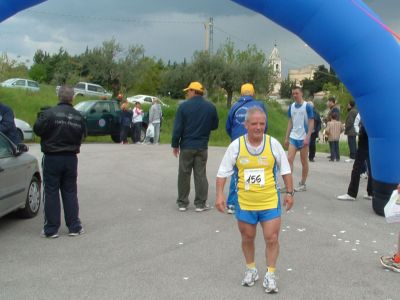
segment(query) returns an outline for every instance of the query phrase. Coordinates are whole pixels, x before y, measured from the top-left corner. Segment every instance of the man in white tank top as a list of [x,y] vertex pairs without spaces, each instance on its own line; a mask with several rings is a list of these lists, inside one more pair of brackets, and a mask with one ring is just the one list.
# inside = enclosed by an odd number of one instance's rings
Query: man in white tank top
[[313,110],[310,104],[303,100],[303,90],[299,87],[292,88],[292,94],[295,101],[289,108],[288,113],[289,120],[285,140],[285,145],[288,149],[288,158],[293,175],[293,162],[297,152],[299,149],[302,168],[302,178],[298,185],[294,190],[298,192],[306,190],[306,181],[308,174],[309,167],[308,166],[308,155],[310,138],[314,127]]

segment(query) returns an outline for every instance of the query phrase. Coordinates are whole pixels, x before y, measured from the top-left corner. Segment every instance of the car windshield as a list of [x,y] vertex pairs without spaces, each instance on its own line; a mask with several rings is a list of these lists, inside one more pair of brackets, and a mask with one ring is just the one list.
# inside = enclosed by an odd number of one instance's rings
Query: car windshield
[[6,84],[11,83],[16,80],[14,79],[9,79],[4,81],[1,83]]
[[88,110],[89,108],[93,103],[94,102],[88,101],[84,101],[86,102],[81,102],[75,105],[74,108],[79,111],[83,112]]

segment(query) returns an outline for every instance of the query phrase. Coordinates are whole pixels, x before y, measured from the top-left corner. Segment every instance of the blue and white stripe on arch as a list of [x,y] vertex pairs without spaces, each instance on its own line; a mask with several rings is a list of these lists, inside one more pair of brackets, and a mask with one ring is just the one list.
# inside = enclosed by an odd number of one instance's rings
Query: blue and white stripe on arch
[[397,89],[400,85],[400,47],[393,33],[381,22],[379,18],[366,4],[359,0],[339,0],[335,1],[317,0],[231,0],[265,16],[300,37],[333,67],[339,77],[351,93],[356,102],[369,136],[370,152],[373,178],[383,183],[396,184],[400,183],[400,123],[399,119],[400,99]]
[[0,0],[0,22],[1,22],[19,12],[30,7],[46,1],[47,0]]

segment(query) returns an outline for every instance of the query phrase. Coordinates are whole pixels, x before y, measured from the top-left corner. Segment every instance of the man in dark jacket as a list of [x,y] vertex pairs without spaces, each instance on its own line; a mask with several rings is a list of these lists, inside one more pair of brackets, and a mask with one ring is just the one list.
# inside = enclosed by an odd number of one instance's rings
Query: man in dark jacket
[[9,138],[14,144],[18,144],[20,141],[17,130],[15,125],[14,116],[12,109],[6,105],[0,103],[0,132],[1,132]]
[[[359,185],[360,181],[360,176],[363,171],[365,167],[365,161],[367,161],[368,170],[372,175],[370,162],[369,157],[369,149],[368,136],[364,126],[360,121],[358,147],[352,169],[350,182],[349,184],[347,193],[336,197],[340,200],[355,201],[358,194]],[[372,200],[373,191],[372,180],[372,176],[368,176],[367,189],[367,194],[362,197],[367,200]]]
[[314,126],[313,131],[310,138],[309,151],[309,160],[310,162],[314,162],[316,160],[314,160],[316,152],[316,139],[318,138],[319,132],[321,128],[321,120],[320,115],[316,110],[313,102],[311,101],[307,102],[313,107],[314,121]]
[[357,149],[356,139],[357,135],[356,131],[354,127],[354,123],[358,112],[357,108],[355,106],[355,102],[351,100],[348,104],[348,113],[345,124],[345,135],[347,135],[348,143],[350,153],[349,157],[351,158],[348,160],[346,160],[346,162],[350,162],[355,159],[356,155]]
[[180,211],[186,211],[189,204],[190,182],[192,169],[194,174],[195,194],[194,204],[197,212],[201,212],[210,208],[206,203],[208,194],[208,183],[206,173],[206,168],[208,153],[208,144],[210,132],[218,128],[218,116],[215,106],[203,98],[204,89],[201,83],[197,82],[193,82],[184,90],[187,94],[187,101],[181,104],[178,108],[175,118],[171,145],[173,149],[174,156],[179,158],[178,189],[178,196],[177,203]]
[[85,124],[82,116],[72,105],[74,94],[73,88],[68,86],[62,86],[58,91],[59,102],[57,106],[45,110],[40,113],[34,125],[34,132],[41,137],[41,149],[44,155],[42,162],[44,190],[44,210],[45,218],[44,227],[42,233],[42,237],[54,238],[58,238],[58,230],[61,224],[60,219],[61,212],[60,201],[60,192],[62,199],[66,226],[68,227],[70,236],[76,236],[84,233],[83,227],[79,218],[79,208],[77,194],[77,166],[78,162],[77,155],[80,151],[81,142],[85,132]]

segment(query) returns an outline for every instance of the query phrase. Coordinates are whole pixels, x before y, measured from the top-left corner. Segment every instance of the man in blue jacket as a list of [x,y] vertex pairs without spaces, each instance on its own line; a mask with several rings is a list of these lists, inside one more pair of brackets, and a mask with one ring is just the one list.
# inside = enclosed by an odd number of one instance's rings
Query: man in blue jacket
[[[254,99],[255,92],[254,87],[251,83],[246,83],[241,86],[241,96],[238,101],[234,104],[229,112],[226,124],[226,131],[231,139],[231,142],[248,132],[244,125],[245,123],[245,117],[249,108],[255,106],[261,107],[267,116],[267,112],[263,103]],[[235,209],[235,205],[237,198],[236,186],[237,184],[237,172],[235,171],[231,178],[229,193],[227,200],[227,213],[233,214]],[[267,130],[267,125],[265,128],[265,133]]]
[[188,100],[179,106],[175,118],[171,145],[173,149],[174,156],[179,158],[178,187],[178,197],[177,202],[179,211],[186,211],[189,204],[190,182],[192,169],[194,174],[195,194],[194,204],[196,208],[196,212],[200,212],[210,209],[206,203],[208,194],[208,183],[206,173],[206,168],[208,153],[208,144],[210,132],[218,128],[218,116],[215,106],[203,98],[204,89],[201,83],[197,82],[192,82],[185,90]]
[[12,109],[6,105],[0,103],[0,132],[1,132],[9,138],[14,144],[18,144],[20,141],[15,124],[14,117],[14,115]]

